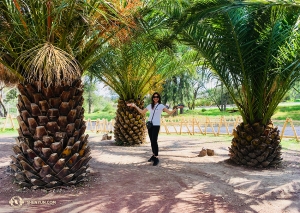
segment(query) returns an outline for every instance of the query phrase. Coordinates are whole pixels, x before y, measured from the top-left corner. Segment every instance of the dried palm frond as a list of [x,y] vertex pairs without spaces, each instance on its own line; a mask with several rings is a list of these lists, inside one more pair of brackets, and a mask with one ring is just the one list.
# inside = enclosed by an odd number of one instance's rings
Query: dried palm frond
[[36,82],[34,81],[44,82],[47,86],[52,84],[57,85],[61,85],[62,82],[71,82],[75,80],[80,78],[81,74],[81,68],[74,57],[69,54],[63,50],[47,42],[47,43],[37,46],[21,54],[17,61],[19,68],[24,70],[22,74],[25,78],[27,82]]
[[19,82],[19,78],[7,69],[4,65],[0,63],[0,82],[4,84],[6,86],[13,86]]

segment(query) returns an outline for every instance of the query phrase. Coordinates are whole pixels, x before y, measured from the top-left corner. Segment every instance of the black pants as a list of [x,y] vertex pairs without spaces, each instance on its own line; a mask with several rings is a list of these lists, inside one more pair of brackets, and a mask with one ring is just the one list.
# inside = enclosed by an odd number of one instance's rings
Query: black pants
[[158,142],[157,144],[158,135],[160,128],[160,126],[152,126],[149,130],[148,128],[148,132],[151,143],[152,151],[155,156],[158,156]]

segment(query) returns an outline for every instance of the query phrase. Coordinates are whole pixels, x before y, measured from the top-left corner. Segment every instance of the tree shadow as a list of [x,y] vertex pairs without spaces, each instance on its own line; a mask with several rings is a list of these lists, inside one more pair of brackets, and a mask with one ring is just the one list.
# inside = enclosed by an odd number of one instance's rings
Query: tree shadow
[[[58,203],[52,206],[36,205],[26,206],[26,211],[37,212],[149,212],[256,212],[265,212],[300,211],[299,193],[300,189],[299,167],[292,167],[287,165],[299,166],[294,162],[299,162],[300,154],[291,150],[283,154],[285,166],[283,168],[258,170],[245,167],[239,167],[225,162],[228,157],[227,142],[215,142],[214,146],[210,147],[212,140],[204,137],[200,139],[185,137],[177,139],[167,137],[160,137],[159,141],[160,153],[160,165],[154,166],[146,160],[152,155],[149,142],[140,146],[126,147],[117,146],[108,141],[99,141],[100,137],[92,136],[90,142],[93,157],[90,163],[90,173],[88,177],[89,181],[80,186],[64,190],[59,194],[51,192],[44,194],[33,192],[29,194],[19,194],[26,198],[35,197],[41,200],[50,199],[54,200]],[[198,152],[203,146],[208,148],[214,147],[216,156],[197,157]],[[267,206],[271,208],[262,209]]]

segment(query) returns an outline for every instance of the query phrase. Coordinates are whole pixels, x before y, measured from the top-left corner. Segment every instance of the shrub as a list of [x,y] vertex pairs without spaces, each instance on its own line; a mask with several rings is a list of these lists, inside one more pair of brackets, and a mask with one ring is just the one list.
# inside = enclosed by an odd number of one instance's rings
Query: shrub
[[111,104],[109,102],[104,108],[102,111],[106,112],[110,112],[110,113],[115,111],[115,110]]

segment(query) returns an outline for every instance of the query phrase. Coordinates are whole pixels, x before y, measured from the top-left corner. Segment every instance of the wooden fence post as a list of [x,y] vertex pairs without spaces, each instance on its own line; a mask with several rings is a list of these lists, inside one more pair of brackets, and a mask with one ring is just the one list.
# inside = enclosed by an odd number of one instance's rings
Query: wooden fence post
[[292,119],[290,119],[290,122],[292,129],[293,130],[296,141],[298,141],[299,142],[296,130],[293,123]]
[[189,120],[184,119],[184,122],[189,134],[192,135],[192,134],[188,126],[189,122]]
[[92,133],[94,131],[93,128],[92,123],[90,118],[88,118],[86,122],[86,126],[88,129],[89,125]]
[[200,125],[200,119],[199,121],[197,118],[196,123],[200,131],[200,133],[204,135],[204,131],[203,133],[201,126]]
[[171,134],[170,133],[168,129],[167,126],[166,122],[167,123],[164,117],[162,119],[162,123],[164,127],[167,134]]
[[298,141],[299,143],[299,141],[296,130],[294,126],[293,122],[291,118],[286,118],[286,120],[284,124],[281,132],[280,138],[281,140],[284,136],[284,132],[286,127],[289,122],[291,126],[294,133],[294,137],[291,138],[295,138],[297,142]]
[[4,131],[7,127],[7,125],[10,121],[11,128],[16,129],[14,125],[12,116],[10,114],[6,114],[8,115],[6,116],[4,124],[2,130]]
[[213,126],[213,125],[208,117],[206,117],[205,130],[205,135],[207,132],[207,122],[209,124],[211,128],[214,135],[217,136],[217,135]]
[[95,131],[96,133],[100,133],[100,127],[101,129],[100,124],[100,119],[97,119],[95,125]]
[[221,115],[218,129],[218,135],[220,135],[220,130],[223,123],[224,123],[225,128],[226,126],[227,134],[230,135],[227,122],[226,121],[223,115],[222,117]]
[[289,118],[286,118],[285,122],[281,131],[280,139],[284,138],[283,137],[284,132],[288,122],[289,122]]
[[195,135],[195,129],[194,127],[195,123],[195,119],[193,115],[192,122],[192,135]]

